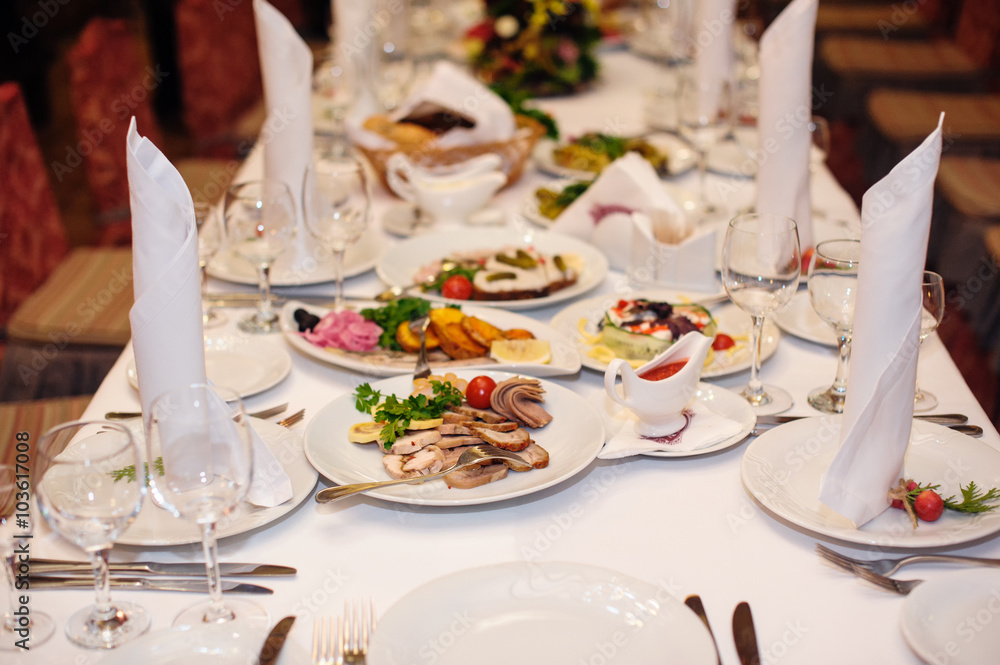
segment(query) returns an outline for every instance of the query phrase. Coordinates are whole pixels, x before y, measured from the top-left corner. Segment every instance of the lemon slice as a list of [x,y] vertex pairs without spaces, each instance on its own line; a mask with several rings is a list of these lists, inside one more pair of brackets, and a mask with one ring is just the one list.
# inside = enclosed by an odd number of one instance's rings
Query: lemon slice
[[497,340],[492,343],[490,349],[490,356],[498,362],[512,364],[547,364],[551,358],[551,348],[549,340],[529,339],[516,339],[514,340]]
[[366,422],[358,423],[351,426],[349,430],[348,437],[349,441],[356,443],[371,443],[377,441],[381,430],[385,423],[368,421]]

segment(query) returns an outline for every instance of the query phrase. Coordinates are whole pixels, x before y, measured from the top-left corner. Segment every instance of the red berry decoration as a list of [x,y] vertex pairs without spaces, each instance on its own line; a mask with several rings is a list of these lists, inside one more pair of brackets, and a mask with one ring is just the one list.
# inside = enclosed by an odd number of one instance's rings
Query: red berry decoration
[[935,521],[941,517],[944,509],[944,502],[941,496],[935,491],[928,489],[918,494],[914,501],[913,507],[919,519],[928,522]]

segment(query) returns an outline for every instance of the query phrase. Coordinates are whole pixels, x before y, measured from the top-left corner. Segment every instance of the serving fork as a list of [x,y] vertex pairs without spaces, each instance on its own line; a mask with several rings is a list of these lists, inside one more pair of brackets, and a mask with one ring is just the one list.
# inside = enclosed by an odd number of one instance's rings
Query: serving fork
[[411,330],[419,334],[420,345],[419,354],[414,371],[414,380],[419,379],[427,379],[431,374],[431,369],[427,358],[426,339],[426,333],[430,323],[430,317],[425,315],[410,322],[409,326]]
[[860,577],[880,587],[902,595],[907,595],[917,586],[924,581],[919,579],[909,580],[898,580],[882,575],[876,573],[866,568],[858,566],[852,571]]
[[862,560],[849,557],[817,543],[816,548],[817,553],[828,561],[850,572],[855,572],[857,568],[863,568],[880,575],[891,575],[903,566],[912,563],[920,563],[937,562],[965,564],[984,566],[1000,566],[1000,559],[981,558],[944,554],[917,554],[895,559]]

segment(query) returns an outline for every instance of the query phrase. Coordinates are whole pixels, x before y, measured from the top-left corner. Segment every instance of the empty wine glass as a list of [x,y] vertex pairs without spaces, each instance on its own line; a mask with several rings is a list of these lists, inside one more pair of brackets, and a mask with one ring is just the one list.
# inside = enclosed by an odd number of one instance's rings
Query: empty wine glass
[[[13,459],[24,456],[20,468],[6,464],[0,464],[0,554],[3,558],[3,567],[8,601],[0,628],[0,651],[21,651],[39,646],[54,633],[54,622],[51,617],[22,601],[22,597],[29,595],[30,589],[17,589],[17,559],[14,546],[22,547],[31,534],[30,503],[27,498],[30,487],[28,468],[29,455],[18,451]],[[27,442],[19,439],[17,445],[27,447]]]
[[227,321],[226,317],[213,308],[208,306],[206,302],[207,288],[207,266],[222,244],[222,230],[212,205],[201,201],[195,201],[194,206],[195,217],[198,235],[198,255],[201,278],[202,320],[203,328],[218,326]]
[[368,224],[370,201],[369,183],[362,163],[356,159],[346,156],[341,157],[317,155],[307,169],[303,184],[303,206],[306,225],[309,231],[323,247],[334,254],[336,283],[335,310],[343,309],[344,256],[348,246],[358,240]]
[[147,436],[147,456],[154,470],[149,475],[149,487],[158,503],[176,516],[196,523],[201,530],[210,598],[183,611],[174,619],[174,626],[222,623],[236,619],[266,622],[268,613],[253,602],[222,598],[217,547],[217,524],[240,504],[248,492],[252,474],[252,436],[247,416],[239,396],[229,389],[203,384],[194,384],[166,392],[155,400],[151,407]]
[[795,293],[800,277],[800,249],[796,223],[792,219],[772,214],[745,214],[733,218],[729,223],[723,247],[722,276],[725,289],[730,298],[738,307],[753,317],[753,328],[751,346],[752,359],[750,381],[742,394],[758,414],[778,413],[791,407],[792,399],[787,391],[768,385],[763,385],[760,379],[760,347],[765,316],[785,305]]
[[77,545],[89,554],[94,569],[96,604],[72,614],[64,631],[71,641],[84,647],[106,649],[115,648],[139,636],[149,628],[151,618],[144,608],[131,602],[110,600],[108,559],[113,542],[132,524],[139,512],[146,492],[140,445],[127,428],[117,423],[98,421],[76,421],[60,425],[46,432],[38,441],[35,492],[42,513],[54,531]]
[[838,361],[834,382],[830,387],[817,389],[809,393],[808,403],[818,410],[829,413],[842,413],[847,390],[847,373],[850,356],[860,254],[860,241],[848,239],[823,241],[817,245],[808,269],[808,289],[812,306],[819,316],[834,328],[838,338]]
[[277,316],[272,304],[270,280],[271,263],[285,251],[294,236],[296,225],[296,207],[291,191],[284,183],[274,180],[260,180],[241,183],[231,186],[227,191],[225,201],[225,227],[229,246],[235,253],[253,264],[258,272],[260,299],[257,312],[239,322],[238,329],[250,333],[268,333],[278,329]]
[[711,83],[700,81],[688,72],[680,77],[678,85],[678,124],[679,132],[695,149],[698,154],[699,186],[699,198],[702,215],[709,215],[718,212],[717,208],[709,202],[707,192],[707,158],[709,149],[730,132],[728,105],[729,87],[724,83],[714,89]]
[[[943,319],[945,306],[944,284],[942,276],[932,271],[924,271],[921,291],[922,295],[922,305],[920,331],[920,344],[922,345],[926,338],[937,329]],[[932,394],[919,388],[917,383],[915,391],[914,411],[921,412],[930,410],[936,407],[938,403],[937,398]]]
[[353,63],[347,58],[342,57],[335,51],[331,51],[323,57],[317,58],[312,79],[312,93],[314,134],[328,141],[333,149],[341,154],[346,150],[346,118],[357,97],[356,73]]
[[812,116],[808,124],[808,128],[811,138],[810,160],[810,172],[816,172],[819,168],[826,160],[829,154],[831,147],[831,139],[829,123],[826,119],[820,116]]

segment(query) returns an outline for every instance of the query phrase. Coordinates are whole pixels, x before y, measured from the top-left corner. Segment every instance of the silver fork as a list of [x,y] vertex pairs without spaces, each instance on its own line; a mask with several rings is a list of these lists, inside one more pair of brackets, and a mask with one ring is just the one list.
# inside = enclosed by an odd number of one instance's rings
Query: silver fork
[[319,617],[314,620],[312,650],[312,661],[314,665],[335,665],[335,661],[333,620],[328,617],[325,618]]
[[374,601],[370,598],[367,604],[357,601],[350,604],[345,604],[344,620],[342,625],[338,622],[339,633],[338,646],[339,663],[347,665],[364,665],[367,652],[370,635],[374,629],[375,623]]
[[891,575],[903,566],[912,563],[942,562],[986,566],[1000,566],[1000,559],[979,558],[956,555],[940,554],[917,554],[895,559],[862,560],[849,557],[817,543],[816,548],[818,554],[828,561],[851,572],[857,567],[863,567],[877,574],[886,575]]
[[860,577],[880,587],[902,595],[907,595],[917,586],[924,581],[919,579],[909,580],[898,580],[878,574],[866,568],[858,566],[854,568],[854,572]]
[[430,322],[430,317],[425,315],[410,322],[409,325],[410,329],[419,333],[420,345],[419,355],[417,361],[414,371],[414,380],[419,379],[425,379],[431,375],[431,369],[427,358],[426,341],[426,332]]
[[305,409],[302,409],[281,420],[277,421],[277,425],[287,428],[290,428],[299,422],[304,419]]

